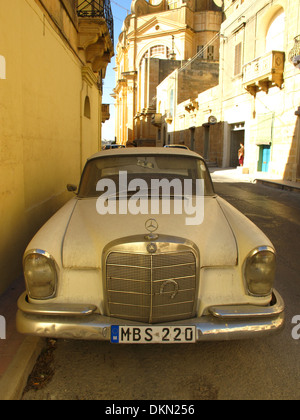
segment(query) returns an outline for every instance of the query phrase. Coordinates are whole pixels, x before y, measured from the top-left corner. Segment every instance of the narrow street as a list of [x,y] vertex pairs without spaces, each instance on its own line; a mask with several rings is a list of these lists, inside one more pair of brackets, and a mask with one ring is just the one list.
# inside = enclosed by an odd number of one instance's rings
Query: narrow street
[[300,340],[293,339],[292,332],[295,327],[292,323],[293,316],[299,315],[300,283],[299,274],[300,270],[299,249],[300,225],[300,194],[278,190],[260,185],[248,183],[215,182],[216,192],[230,202],[252,220],[270,237],[278,252],[278,264],[276,287],[282,295],[286,304],[286,325],[284,331],[277,335],[263,339],[243,341],[164,346],[160,345],[138,346],[118,346],[107,343],[59,340],[55,344],[48,362],[51,372],[51,377],[45,387],[29,386],[23,397],[24,400],[52,400],[56,399],[117,400],[135,400],[155,400],[252,399],[299,399],[300,361],[299,356]]

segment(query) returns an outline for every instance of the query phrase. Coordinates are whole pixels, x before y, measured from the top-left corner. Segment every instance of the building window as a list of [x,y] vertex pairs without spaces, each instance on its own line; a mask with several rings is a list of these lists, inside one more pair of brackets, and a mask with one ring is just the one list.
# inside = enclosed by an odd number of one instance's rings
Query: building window
[[198,45],[197,48],[197,54],[199,58],[204,59],[205,59],[205,50],[207,50],[206,59],[212,61],[214,60],[214,46],[208,46],[207,48],[203,45]]
[[204,45],[198,45],[197,47],[197,51],[198,57],[204,59]]
[[209,60],[213,61],[214,59],[214,46],[208,46],[207,55],[207,60]]
[[266,52],[269,52],[273,50],[280,51],[285,51],[284,44],[285,22],[285,14],[283,9],[280,9],[280,11],[276,13],[271,22],[267,32],[266,39]]
[[84,116],[89,119],[91,118],[91,111],[90,100],[88,96],[87,95],[85,99],[84,110]]
[[150,50],[146,51],[141,60],[141,62],[145,59],[150,57],[153,58],[169,58],[170,56],[170,51],[169,47],[162,45],[156,45],[158,46],[151,47]]
[[171,10],[179,8],[178,7],[178,0],[168,0],[169,9]]
[[158,57],[162,55],[165,55],[165,46],[161,45],[153,47],[150,50],[150,56],[153,57]]
[[234,76],[240,75],[242,71],[242,43],[240,43],[235,46],[235,55],[234,72]]
[[0,55],[0,79],[6,79],[6,62],[5,57],[4,57]]

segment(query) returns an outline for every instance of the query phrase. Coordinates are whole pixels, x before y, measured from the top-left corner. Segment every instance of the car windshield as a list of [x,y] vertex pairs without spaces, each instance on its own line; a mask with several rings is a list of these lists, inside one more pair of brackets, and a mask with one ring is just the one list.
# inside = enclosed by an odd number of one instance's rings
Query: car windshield
[[145,195],[149,193],[153,185],[152,180],[162,181],[167,179],[170,183],[174,180],[179,180],[183,183],[187,180],[191,180],[194,195],[196,188],[196,180],[203,180],[204,190],[204,195],[214,195],[211,179],[204,161],[200,158],[186,156],[164,155],[140,155],[99,157],[88,161],[82,175],[78,196],[80,198],[84,198],[99,197],[97,189],[98,181],[107,180],[113,181],[116,187],[116,196],[124,192],[124,183],[120,181],[120,174],[126,175],[126,181],[129,183],[136,180],[143,180],[143,185],[146,185],[145,191]]

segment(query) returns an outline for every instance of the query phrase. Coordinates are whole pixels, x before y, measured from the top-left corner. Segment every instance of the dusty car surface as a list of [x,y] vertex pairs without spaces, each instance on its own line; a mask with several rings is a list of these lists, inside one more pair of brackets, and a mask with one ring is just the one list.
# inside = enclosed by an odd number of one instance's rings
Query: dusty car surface
[[28,245],[23,261],[26,291],[18,300],[17,328],[22,333],[57,338],[69,338],[110,341],[114,343],[194,343],[200,341],[251,338],[279,331],[284,325],[284,302],[274,287],[276,256],[272,243],[252,222],[221,198],[215,194],[209,173],[204,160],[194,152],[172,148],[131,148],[122,150],[102,151],[89,159],[83,172],[77,194],[47,222]]

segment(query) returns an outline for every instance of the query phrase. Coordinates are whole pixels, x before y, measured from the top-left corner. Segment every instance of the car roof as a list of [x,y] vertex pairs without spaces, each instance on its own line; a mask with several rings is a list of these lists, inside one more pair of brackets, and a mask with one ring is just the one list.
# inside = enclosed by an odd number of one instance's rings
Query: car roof
[[204,159],[200,155],[188,149],[171,148],[157,147],[130,147],[126,148],[103,150],[93,155],[87,161],[99,158],[113,156],[113,157],[120,156],[130,156],[151,155],[158,155],[156,154],[166,155],[181,156],[198,158],[199,159]]

